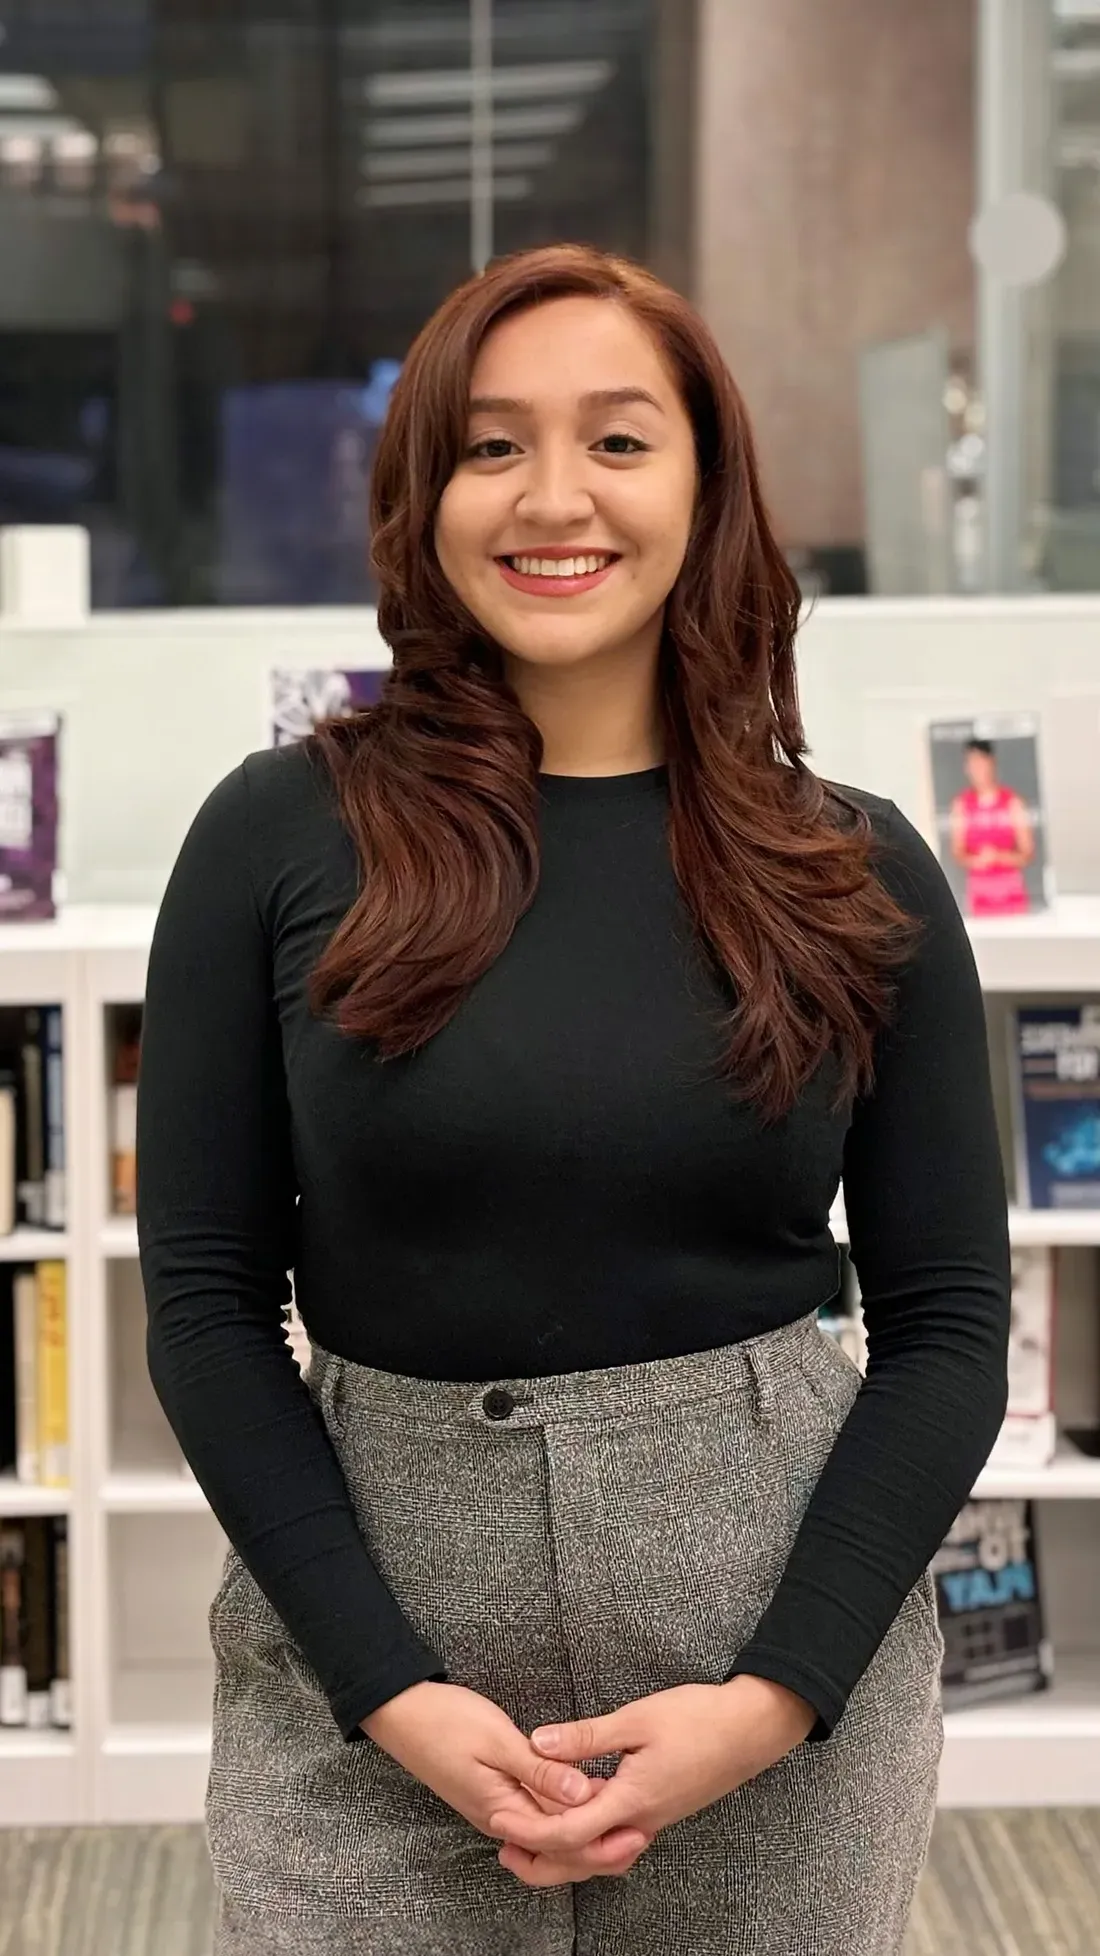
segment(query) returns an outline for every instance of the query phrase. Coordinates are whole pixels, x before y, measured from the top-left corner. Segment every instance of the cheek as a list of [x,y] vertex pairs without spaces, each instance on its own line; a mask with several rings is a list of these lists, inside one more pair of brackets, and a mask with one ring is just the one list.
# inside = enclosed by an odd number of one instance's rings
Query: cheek
[[476,573],[485,553],[480,545],[476,510],[460,492],[449,490],[444,493],[437,513],[434,536],[437,556],[441,566],[451,582],[457,586],[467,584]]

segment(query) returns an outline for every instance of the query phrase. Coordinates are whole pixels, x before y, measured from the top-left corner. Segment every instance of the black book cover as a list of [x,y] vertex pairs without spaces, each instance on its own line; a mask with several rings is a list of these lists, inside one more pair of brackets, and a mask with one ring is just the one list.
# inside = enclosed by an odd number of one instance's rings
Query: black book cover
[[966,1505],[932,1563],[945,1650],[942,1674],[944,1704],[946,1709],[1044,1690],[1051,1680],[1051,1654],[1045,1631],[1033,1503],[1021,1499],[973,1500]]
[[11,1266],[0,1271],[0,1474],[14,1471],[17,1456],[16,1386],[14,1305]]

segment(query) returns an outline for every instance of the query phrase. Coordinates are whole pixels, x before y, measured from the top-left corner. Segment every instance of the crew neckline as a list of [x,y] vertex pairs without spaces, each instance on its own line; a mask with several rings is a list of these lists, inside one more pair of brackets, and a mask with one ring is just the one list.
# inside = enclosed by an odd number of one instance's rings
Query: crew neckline
[[642,795],[664,787],[668,778],[668,762],[622,774],[586,776],[540,772],[537,778],[544,795],[557,800],[621,799],[635,795]]

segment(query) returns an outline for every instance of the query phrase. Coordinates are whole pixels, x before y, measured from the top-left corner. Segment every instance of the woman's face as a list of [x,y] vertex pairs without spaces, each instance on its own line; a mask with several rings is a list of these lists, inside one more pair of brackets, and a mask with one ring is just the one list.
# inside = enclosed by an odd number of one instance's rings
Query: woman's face
[[693,432],[675,383],[650,336],[623,307],[607,300],[564,296],[500,321],[486,338],[473,370],[467,447],[441,499],[434,534],[439,563],[452,587],[489,636],[517,659],[542,666],[572,665],[614,650],[656,647],[666,599],[682,566],[692,522],[697,480]]

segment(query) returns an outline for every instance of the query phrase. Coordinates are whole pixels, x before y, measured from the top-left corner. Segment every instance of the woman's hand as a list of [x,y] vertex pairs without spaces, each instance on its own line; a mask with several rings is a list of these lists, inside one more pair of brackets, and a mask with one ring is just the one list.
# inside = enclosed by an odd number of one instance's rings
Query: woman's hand
[[[742,1675],[724,1685],[682,1685],[627,1704],[608,1716],[535,1731],[530,1742],[541,1755],[568,1761],[623,1754],[613,1778],[597,1782],[597,1793],[575,1810],[537,1816],[510,1798],[492,1811],[488,1832],[505,1837],[499,1862],[530,1886],[550,1886],[587,1877],[575,1872],[578,1860],[598,1841],[625,1840],[633,1829],[644,1843],[624,1858],[629,1868],[660,1830],[708,1806],[774,1764],[808,1735],[818,1715],[805,1699],[768,1680]],[[626,1872],[618,1866],[589,1872]]]
[[[505,1712],[492,1701],[465,1687],[427,1680],[403,1690],[361,1722],[367,1736],[481,1832],[497,1840],[506,1838],[492,1817],[506,1808],[516,1822],[543,1820],[573,1811],[593,1798],[600,1783],[569,1764],[541,1755]],[[620,1873],[647,1843],[633,1830],[614,1829],[594,1828],[573,1858],[574,1871],[560,1880],[584,1880],[595,1874]]]

